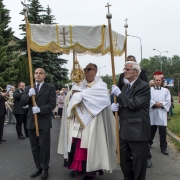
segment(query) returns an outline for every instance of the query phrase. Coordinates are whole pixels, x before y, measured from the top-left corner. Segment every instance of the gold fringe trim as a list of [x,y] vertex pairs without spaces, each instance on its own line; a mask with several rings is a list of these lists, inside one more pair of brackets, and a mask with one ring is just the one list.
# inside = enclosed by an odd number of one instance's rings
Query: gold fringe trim
[[60,45],[59,32],[59,28],[57,24],[56,26],[56,31],[57,41],[58,47]]
[[80,125],[84,130],[85,126],[84,123],[83,123],[78,114],[75,108],[74,107],[73,111],[77,119],[80,124]]
[[70,24],[69,28],[70,34],[70,46],[72,46],[72,26]]
[[81,103],[77,103],[79,104],[76,104],[72,106],[70,116],[67,118],[70,119],[73,117],[73,110]]

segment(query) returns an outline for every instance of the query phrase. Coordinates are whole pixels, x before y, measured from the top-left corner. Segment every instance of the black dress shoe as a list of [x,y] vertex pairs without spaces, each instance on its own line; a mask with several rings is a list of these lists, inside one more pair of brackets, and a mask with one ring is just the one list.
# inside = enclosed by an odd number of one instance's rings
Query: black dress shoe
[[96,172],[100,173],[99,174],[101,177],[104,173],[103,172],[103,170],[100,170]]
[[46,180],[48,177],[48,170],[43,170],[41,175],[40,178],[42,180]]
[[126,178],[125,176],[123,180],[128,180],[127,176]]
[[169,153],[165,150],[161,150],[161,152],[165,155],[169,155]]
[[42,169],[37,169],[29,176],[32,178],[39,176],[42,172]]
[[2,142],[6,142],[6,140],[0,140]]
[[147,168],[150,168],[152,166],[152,162],[151,159],[148,159],[147,162]]
[[82,179],[85,180],[91,180],[95,178],[91,176],[90,176],[86,176]]
[[25,137],[23,136],[19,136],[18,139],[25,139]]
[[75,174],[73,170],[69,175],[74,178],[75,176]]

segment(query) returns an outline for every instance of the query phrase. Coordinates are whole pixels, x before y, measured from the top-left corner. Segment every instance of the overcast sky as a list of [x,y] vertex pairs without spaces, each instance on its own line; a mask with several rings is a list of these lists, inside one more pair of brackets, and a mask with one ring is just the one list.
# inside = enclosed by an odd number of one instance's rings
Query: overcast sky
[[[148,58],[161,53],[152,50],[155,48],[160,51],[168,51],[168,53],[162,53],[162,55],[170,57],[174,55],[180,55],[180,0],[108,0],[110,1],[102,0],[39,0],[41,5],[45,8],[49,5],[52,10],[52,14],[55,16],[57,24],[64,25],[103,25],[101,24],[109,25],[106,18],[107,10],[106,6],[108,1],[111,5],[110,10],[113,16],[112,21],[112,29],[121,34],[125,33],[124,25],[126,17],[128,20],[128,34],[131,35],[140,37],[142,42],[142,58]],[[21,38],[20,33],[19,26],[22,22],[23,16],[19,14],[22,9],[21,0],[3,0],[4,4],[10,11],[10,16],[12,17],[10,25],[15,33],[14,35]],[[100,75],[111,74],[111,62],[110,55],[102,56],[99,57],[86,55],[77,57],[82,67],[85,67],[90,62],[96,63],[100,67]],[[138,38],[128,37],[128,54],[134,55],[139,63],[141,59],[140,42]],[[120,57],[115,57],[115,70],[116,74],[121,73],[124,65],[124,54]],[[66,68],[70,70],[72,69],[72,55],[63,55],[62,58],[69,60]]]

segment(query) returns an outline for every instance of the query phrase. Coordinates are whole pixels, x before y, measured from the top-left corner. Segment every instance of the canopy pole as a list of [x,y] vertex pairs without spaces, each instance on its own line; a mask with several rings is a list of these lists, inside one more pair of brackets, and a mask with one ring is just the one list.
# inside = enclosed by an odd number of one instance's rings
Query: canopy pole
[[[33,72],[32,65],[31,52],[30,52],[29,37],[27,32],[28,24],[27,26],[28,22],[28,19],[27,14],[28,10],[27,7],[24,7],[23,9],[25,17],[26,29],[27,46],[28,54],[28,63],[29,67],[30,81],[31,88],[34,88],[33,77],[33,75],[32,70]],[[36,136],[39,137],[39,132],[38,123],[37,114],[34,114],[35,128],[36,132]],[[35,97],[33,94],[32,99],[33,107],[35,107],[36,106]]]
[[128,26],[127,21],[128,19],[126,17],[124,26],[125,30],[125,39],[126,37],[125,42],[125,63],[127,60],[127,30]]
[[[109,11],[109,6],[112,6],[108,4],[110,3],[107,3],[107,6],[104,7],[108,7],[108,12],[106,16],[106,17],[108,20],[109,37],[110,39],[110,46],[111,58],[112,70],[113,84],[116,85],[115,67],[114,64],[114,54],[113,50],[112,35],[111,21],[112,15]],[[116,126],[116,139],[117,153],[118,163],[120,163],[120,151],[119,136],[119,125],[118,116],[118,112],[115,112]],[[118,97],[114,96],[114,103],[117,103],[117,98]]]
[[73,71],[75,69],[75,65],[76,55],[75,51],[73,49]]

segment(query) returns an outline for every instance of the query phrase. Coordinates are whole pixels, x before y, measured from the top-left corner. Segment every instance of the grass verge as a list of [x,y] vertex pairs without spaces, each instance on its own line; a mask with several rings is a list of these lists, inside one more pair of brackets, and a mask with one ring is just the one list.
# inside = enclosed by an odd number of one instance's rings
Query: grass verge
[[168,128],[171,132],[175,133],[179,138],[180,136],[180,103],[174,103],[174,107],[173,110],[174,116],[169,118],[171,118],[170,122],[169,120],[168,122]]
[[173,100],[179,100],[179,97],[177,96],[173,96]]
[[169,136],[170,141],[171,141],[178,151],[180,151],[180,143],[175,139]]
[[[170,131],[177,135],[177,137],[180,137],[180,103],[174,103],[174,107],[173,110],[174,116],[169,118],[172,118],[170,119],[172,120],[168,121],[168,126],[167,126]],[[180,143],[175,139],[169,136],[171,141],[177,149],[179,152],[180,150]]]

